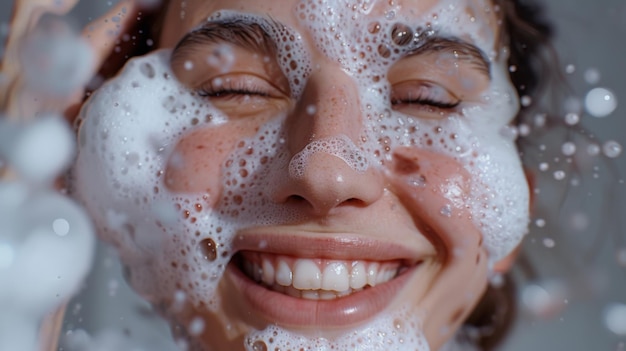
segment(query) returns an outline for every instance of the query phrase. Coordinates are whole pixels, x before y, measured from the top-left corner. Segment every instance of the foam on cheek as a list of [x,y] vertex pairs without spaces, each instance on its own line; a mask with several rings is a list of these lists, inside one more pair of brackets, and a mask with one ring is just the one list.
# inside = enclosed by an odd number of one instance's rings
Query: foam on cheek
[[322,337],[313,337],[291,332],[275,325],[270,325],[266,329],[252,333],[246,338],[245,345],[247,351],[293,350],[340,351],[378,351],[382,350],[397,351],[407,350],[430,351],[429,346],[422,332],[420,323],[411,308],[397,310],[376,319],[366,325],[352,331],[348,332],[333,340]]
[[[476,224],[481,230],[492,262],[504,257],[519,243],[528,228],[528,190],[514,141],[500,132],[517,114],[517,97],[507,77],[505,54],[498,56],[494,50],[496,37],[488,25],[491,12],[496,10],[486,1],[468,1],[461,4],[451,0],[442,1],[424,13],[417,13],[412,7],[402,8],[401,2],[388,6],[378,2],[372,5],[348,1],[334,2],[322,0],[301,2],[296,11],[299,17],[308,19],[304,25],[312,34],[318,50],[341,65],[344,71],[355,79],[359,90],[368,142],[359,146],[364,150],[370,164],[382,164],[391,159],[394,147],[413,146],[440,153],[456,160],[467,169],[473,179],[469,195],[462,198],[449,194],[451,206],[470,209]],[[466,104],[460,114],[447,116],[437,120],[408,116],[392,109],[389,100],[389,84],[386,77],[389,68],[415,46],[409,44],[422,42],[435,35],[446,37],[454,36],[471,41],[485,52],[491,61],[491,83],[483,94],[481,103]],[[378,19],[371,15],[375,12],[381,13]]]
[[192,197],[183,197],[169,192],[164,183],[163,174],[179,139],[194,126],[209,123],[218,124],[226,120],[225,116],[180,85],[173,77],[169,67],[169,51],[160,51],[129,62],[120,75],[95,92],[83,108],[79,117],[83,120],[79,134],[79,152],[74,169],[74,191],[90,212],[103,238],[116,246],[124,263],[129,267],[129,281],[136,290],[155,301],[172,300],[178,291],[187,290],[186,298],[193,304],[203,303],[210,306],[215,306],[214,290],[230,257],[228,253],[231,242],[230,237],[223,237],[219,234],[231,228],[221,224],[219,219],[211,220],[202,210],[211,194],[202,194]]

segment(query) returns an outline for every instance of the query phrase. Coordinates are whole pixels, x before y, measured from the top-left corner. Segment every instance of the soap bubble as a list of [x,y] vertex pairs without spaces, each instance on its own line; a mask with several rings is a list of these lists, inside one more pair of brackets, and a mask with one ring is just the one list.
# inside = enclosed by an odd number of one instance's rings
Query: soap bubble
[[599,88],[601,87],[592,89],[588,92],[585,98],[585,107],[588,113],[593,116],[598,118],[605,117],[609,115],[616,109],[617,105],[617,101],[615,96],[612,91],[605,88]]
[[572,142],[567,142],[563,144],[561,148],[562,153],[566,156],[571,156],[575,154],[576,150],[576,145]]
[[8,161],[24,179],[38,183],[51,183],[70,163],[74,153],[74,137],[67,123],[60,116],[50,115],[38,119],[27,126],[18,125],[7,121],[0,123],[0,148],[0,155],[4,155]]
[[621,145],[617,142],[613,140],[609,140],[604,143],[602,148],[604,155],[610,158],[615,158],[621,155],[623,149]]
[[626,304],[616,303],[612,303],[605,307],[603,315],[604,319],[605,326],[612,332],[618,335],[622,336],[626,336]]
[[587,153],[591,156],[598,156],[601,150],[600,146],[597,144],[593,143],[587,146]]
[[572,112],[565,114],[565,123],[570,126],[578,124],[580,120],[580,118],[579,114]]
[[594,68],[588,68],[584,73],[584,78],[587,83],[592,85],[596,84],[600,81],[601,75],[598,69]]
[[526,310],[536,317],[543,318],[548,318],[552,317],[561,311],[565,307],[567,299],[567,292],[565,286],[561,283],[557,281],[550,281],[540,284],[529,284],[522,289],[521,298]]
[[92,69],[95,59],[93,51],[87,41],[83,39],[64,21],[56,16],[43,16],[34,32],[26,38],[20,54],[20,58],[27,87],[33,91],[46,95],[58,97],[67,97],[81,90],[88,82],[91,77]]
[[561,180],[565,179],[566,175],[566,173],[565,172],[561,170],[558,170],[553,173],[553,175],[555,180]]

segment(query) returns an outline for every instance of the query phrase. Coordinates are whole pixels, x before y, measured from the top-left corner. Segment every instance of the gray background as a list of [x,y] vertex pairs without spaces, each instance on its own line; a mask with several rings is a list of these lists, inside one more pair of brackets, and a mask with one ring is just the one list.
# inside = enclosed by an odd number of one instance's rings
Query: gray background
[[[612,160],[597,159],[593,166],[581,170],[582,186],[570,188],[567,197],[562,193],[575,175],[571,173],[565,181],[555,181],[547,171],[538,182],[539,194],[531,233],[525,242],[525,254],[537,272],[531,275],[519,265],[514,272],[519,281],[519,313],[512,333],[500,350],[508,351],[535,350],[562,350],[581,351],[626,349],[626,335],[616,336],[606,328],[603,317],[606,306],[611,303],[626,303],[626,267],[620,267],[615,257],[617,248],[626,248],[624,227],[624,186],[620,181],[626,170],[625,156]],[[582,124],[596,140],[616,140],[625,146],[626,78],[625,60],[626,54],[626,0],[554,0],[545,2],[547,17],[551,18],[557,29],[556,49],[560,58],[562,71],[568,65],[574,65],[576,71],[566,75],[575,97],[582,98],[589,89],[599,86],[613,90],[618,100],[618,108],[608,117],[600,119],[584,115]],[[101,247],[93,271],[80,296],[69,304],[66,330],[83,327],[102,342],[108,338],[106,331],[122,331],[124,345],[112,348],[130,350],[130,344],[149,350],[167,350],[173,348],[164,323],[154,316],[149,307],[127,289],[119,273],[119,264],[110,248]],[[561,287],[562,294],[554,304],[555,311],[545,316],[538,316],[530,312],[523,298],[529,284],[536,284],[555,293],[554,286]],[[115,1],[101,0],[83,0],[72,15],[80,22],[84,22],[104,12]],[[0,4],[0,35],[6,35],[11,0],[2,0]],[[548,148],[558,149],[560,144],[572,135],[555,133],[544,141]],[[591,222],[585,229],[571,226],[574,213],[585,213]],[[599,82],[590,85],[583,77],[590,68],[600,73]],[[540,162],[547,161],[559,167],[551,153],[528,163],[533,170]],[[547,245],[546,239],[554,240],[555,246]],[[542,219],[546,221],[546,226],[536,225]],[[598,250],[589,250],[598,241]]]

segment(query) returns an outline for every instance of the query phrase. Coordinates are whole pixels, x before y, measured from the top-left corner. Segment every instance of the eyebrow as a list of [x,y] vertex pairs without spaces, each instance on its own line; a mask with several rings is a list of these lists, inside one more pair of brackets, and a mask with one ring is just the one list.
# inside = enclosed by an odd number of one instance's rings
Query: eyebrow
[[485,53],[480,48],[475,45],[456,37],[446,37],[434,35],[428,37],[422,41],[418,41],[415,45],[419,45],[408,52],[407,56],[422,55],[432,52],[437,53],[448,53],[453,54],[456,58],[468,62],[481,72],[491,79],[491,66],[490,61]]
[[240,19],[229,19],[227,20],[206,22],[201,26],[185,35],[173,50],[172,61],[191,52],[204,45],[217,44],[224,42],[231,43],[240,47],[269,55],[275,53],[277,49],[274,42],[260,24],[247,21]]
[[[174,49],[171,60],[175,61],[178,57],[192,53],[200,46],[225,42],[268,55],[274,55],[277,50],[276,44],[264,28],[263,24],[272,27],[285,28],[285,25],[270,19],[265,23],[261,24],[235,18],[216,21],[209,21],[184,36]],[[406,42],[408,51],[405,56],[417,56],[429,53],[449,53],[462,60],[467,62],[491,79],[490,61],[484,51],[475,45],[454,36],[448,37],[432,34],[423,39],[410,43]]]

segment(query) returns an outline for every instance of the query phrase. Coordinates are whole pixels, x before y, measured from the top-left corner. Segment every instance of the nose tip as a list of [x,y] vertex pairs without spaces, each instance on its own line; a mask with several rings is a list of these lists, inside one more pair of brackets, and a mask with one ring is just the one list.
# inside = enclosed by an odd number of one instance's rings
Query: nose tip
[[[364,207],[376,201],[382,194],[382,188],[380,184],[382,176],[372,168],[355,168],[341,157],[325,152],[315,152],[304,158],[294,158],[290,164],[289,181],[282,187],[283,191],[279,192],[277,201],[298,206],[318,216],[327,215],[337,209],[345,207]],[[294,168],[294,160],[299,164]]]

